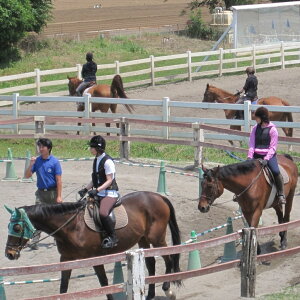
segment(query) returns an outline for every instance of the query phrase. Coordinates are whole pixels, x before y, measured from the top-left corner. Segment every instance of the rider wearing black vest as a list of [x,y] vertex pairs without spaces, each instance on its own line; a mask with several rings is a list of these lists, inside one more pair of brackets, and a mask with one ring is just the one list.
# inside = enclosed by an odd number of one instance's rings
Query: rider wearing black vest
[[96,79],[97,65],[93,60],[93,54],[90,52],[89,51],[86,55],[86,61],[88,62],[83,65],[81,75],[84,80],[83,81],[76,89],[76,92],[77,96],[81,96],[83,91],[92,83],[90,82],[95,82],[96,84]]
[[115,177],[115,166],[111,157],[104,152],[105,150],[106,142],[102,136],[98,135],[93,137],[90,141],[90,151],[95,157],[93,164],[92,181],[83,189],[78,192],[82,198],[91,188],[95,188],[89,192],[89,195],[93,197],[97,196],[100,201],[100,217],[104,228],[108,235],[108,237],[103,240],[102,245],[103,248],[111,248],[116,246],[118,242],[114,227],[115,227],[115,218],[110,214],[119,197],[118,190],[118,186]]
[[253,128],[251,132],[249,145],[248,158],[251,159],[261,159],[263,167],[267,164],[273,174],[275,182],[277,189],[277,196],[280,204],[285,204],[286,202],[284,192],[284,185],[283,178],[280,172],[277,160],[276,153],[277,146],[278,140],[278,132],[275,125],[269,120],[269,116],[268,111],[265,107],[259,107],[255,113],[255,117],[257,124]]
[[[258,82],[257,77],[253,74],[255,74],[255,69],[252,67],[247,67],[245,71],[247,75],[247,78],[243,88],[239,92],[241,95],[244,91],[244,96],[240,97],[236,103],[237,104],[243,104],[246,100],[250,100],[252,102],[256,100],[257,98],[257,92]],[[244,118],[243,111],[238,110],[240,111],[236,111],[235,118],[238,119],[242,119]]]

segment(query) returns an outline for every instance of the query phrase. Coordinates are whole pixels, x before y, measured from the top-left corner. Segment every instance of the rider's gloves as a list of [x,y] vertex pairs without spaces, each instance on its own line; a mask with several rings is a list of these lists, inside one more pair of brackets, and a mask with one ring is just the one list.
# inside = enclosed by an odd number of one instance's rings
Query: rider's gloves
[[88,191],[87,188],[83,188],[85,189],[80,189],[82,190],[78,191],[78,193],[82,199]]
[[97,196],[98,191],[95,189],[92,190],[88,192],[89,197],[94,198],[96,196]]
[[265,160],[261,160],[261,165],[264,166],[262,167],[267,166],[268,162],[268,161],[264,159]]

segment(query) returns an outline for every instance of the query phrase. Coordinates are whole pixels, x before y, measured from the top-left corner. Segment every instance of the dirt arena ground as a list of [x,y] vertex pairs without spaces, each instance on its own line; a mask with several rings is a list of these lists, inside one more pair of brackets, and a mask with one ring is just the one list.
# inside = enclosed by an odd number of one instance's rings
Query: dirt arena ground
[[[225,223],[228,216],[234,216],[238,206],[232,202],[232,193],[225,192],[208,214],[201,214],[197,211],[198,183],[196,178],[188,177],[172,174],[167,174],[167,185],[170,193],[169,197],[175,207],[183,241],[188,239],[191,230],[202,231]],[[185,82],[164,86],[160,86],[128,91],[128,97],[138,99],[160,99],[167,95],[171,100],[186,101],[201,101],[207,82],[233,92],[242,87],[245,76],[228,76],[212,79],[203,79],[189,83]],[[184,286],[177,291],[178,299],[239,299],[240,291],[240,277],[238,268],[184,281]],[[283,260],[274,260],[268,265],[259,265],[257,279],[257,296],[278,291],[283,288],[300,282],[299,269],[299,254]],[[259,82],[259,96],[275,95],[284,98],[294,105],[298,105],[299,85],[298,80],[299,67],[282,71],[270,71],[258,74]],[[118,181],[122,195],[137,190],[145,190],[156,191],[158,176],[158,169],[133,167],[117,164]],[[92,161],[82,162],[63,162],[63,194],[66,201],[75,201],[76,192],[89,178]],[[0,258],[0,266],[6,267],[51,263],[59,262],[59,256],[56,249],[51,240],[43,242],[39,250],[35,251],[24,250],[18,261],[8,261],[3,254]],[[34,203],[35,183],[5,182],[0,182],[1,191],[6,192],[1,203],[14,207]],[[59,290],[59,282],[32,285],[14,286],[5,287],[8,299],[18,299],[53,294]],[[223,255],[223,247],[218,247],[201,252],[202,266],[210,265],[217,262],[219,257]],[[9,216],[1,205],[0,210],[0,252],[4,253]],[[77,280],[71,282],[69,291],[76,291],[97,287],[98,283],[94,276]],[[279,237],[275,235],[260,238],[263,253],[277,251],[279,246]],[[185,110],[184,115],[191,116],[198,114],[213,117],[223,117],[223,111],[203,111]],[[274,210],[266,210],[263,215],[263,226],[276,224],[276,216]],[[57,273],[30,276],[9,278],[4,280],[28,280],[38,278],[56,278],[61,276]],[[300,229],[290,231],[288,235],[289,247],[298,246]],[[294,205],[291,216],[291,220],[300,219],[300,197],[298,193],[294,200]],[[24,168],[24,162],[16,160],[17,175],[22,176]],[[157,110],[138,107],[137,113],[154,114]],[[225,230],[220,230],[205,236],[207,238],[224,235]],[[186,270],[188,254],[182,255],[181,268]],[[54,109],[48,104],[36,104],[34,109]],[[71,110],[75,108],[70,103],[61,105],[59,110]],[[75,270],[73,275],[91,273],[92,269]],[[157,289],[157,299],[164,299],[160,285]],[[234,230],[242,228],[242,221],[235,221]],[[159,273],[163,273],[163,261],[158,259]],[[3,163],[1,174],[1,179],[5,175],[5,168]],[[29,104],[27,109],[31,111],[33,105]],[[299,116],[295,115],[294,119],[299,121]],[[108,265],[106,269],[110,270],[112,266]],[[299,137],[299,129],[295,135]],[[240,245],[237,250],[240,255]],[[120,112],[125,110],[121,107]]]
[[[157,28],[166,25],[173,25],[178,26],[178,29],[183,29],[188,19],[189,13],[185,15],[181,15],[182,10],[184,10],[190,1],[184,0],[167,1],[163,0],[140,1],[132,0],[118,0],[116,1],[102,0],[72,1],[68,0],[54,0],[53,18],[45,29],[43,34],[47,35],[73,33],[79,33],[91,31],[98,31],[120,29],[128,28],[151,27]],[[203,17],[206,21],[210,21],[211,17],[206,7],[202,13]]]

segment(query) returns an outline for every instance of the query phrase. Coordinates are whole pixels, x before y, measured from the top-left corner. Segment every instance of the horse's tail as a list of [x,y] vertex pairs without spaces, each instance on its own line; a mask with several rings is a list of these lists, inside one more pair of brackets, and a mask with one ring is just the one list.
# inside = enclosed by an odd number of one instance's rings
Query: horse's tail
[[[292,113],[290,112],[286,112],[285,114],[287,118],[288,123],[289,122],[293,122],[293,120]],[[293,128],[288,128],[288,135],[286,136],[292,137],[293,135]],[[287,101],[283,100],[282,101],[283,105],[286,106],[290,106],[290,105]]]
[[[173,245],[180,245],[181,243],[180,231],[178,225],[176,218],[175,211],[175,210],[172,204],[168,198],[162,196],[162,197],[164,201],[168,206],[170,211],[170,218],[168,223],[171,232],[172,240]],[[171,256],[173,271],[176,272],[180,272],[179,259],[180,261],[180,254],[173,254],[169,256]],[[178,280],[172,283],[176,283],[179,287],[181,284],[181,280]]]
[[[120,75],[115,75],[112,81],[111,88],[111,93],[114,98],[118,98],[116,97],[123,98],[128,98],[125,92],[122,79]],[[132,105],[124,104],[124,105],[130,114],[131,113],[134,111],[134,106]]]

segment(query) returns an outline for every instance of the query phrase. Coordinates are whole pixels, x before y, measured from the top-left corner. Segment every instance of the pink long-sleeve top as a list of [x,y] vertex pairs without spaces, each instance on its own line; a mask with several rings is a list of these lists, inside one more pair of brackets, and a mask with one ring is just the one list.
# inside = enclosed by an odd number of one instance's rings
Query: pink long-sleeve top
[[255,153],[266,156],[263,159],[268,160],[272,158],[276,152],[278,141],[278,132],[275,125],[271,122],[266,126],[264,128],[268,127],[272,127],[271,128],[269,132],[270,136],[270,144],[268,148],[262,149],[255,148],[255,136],[257,125],[254,126],[251,132],[250,136],[249,145],[248,158],[253,158],[254,154]]

